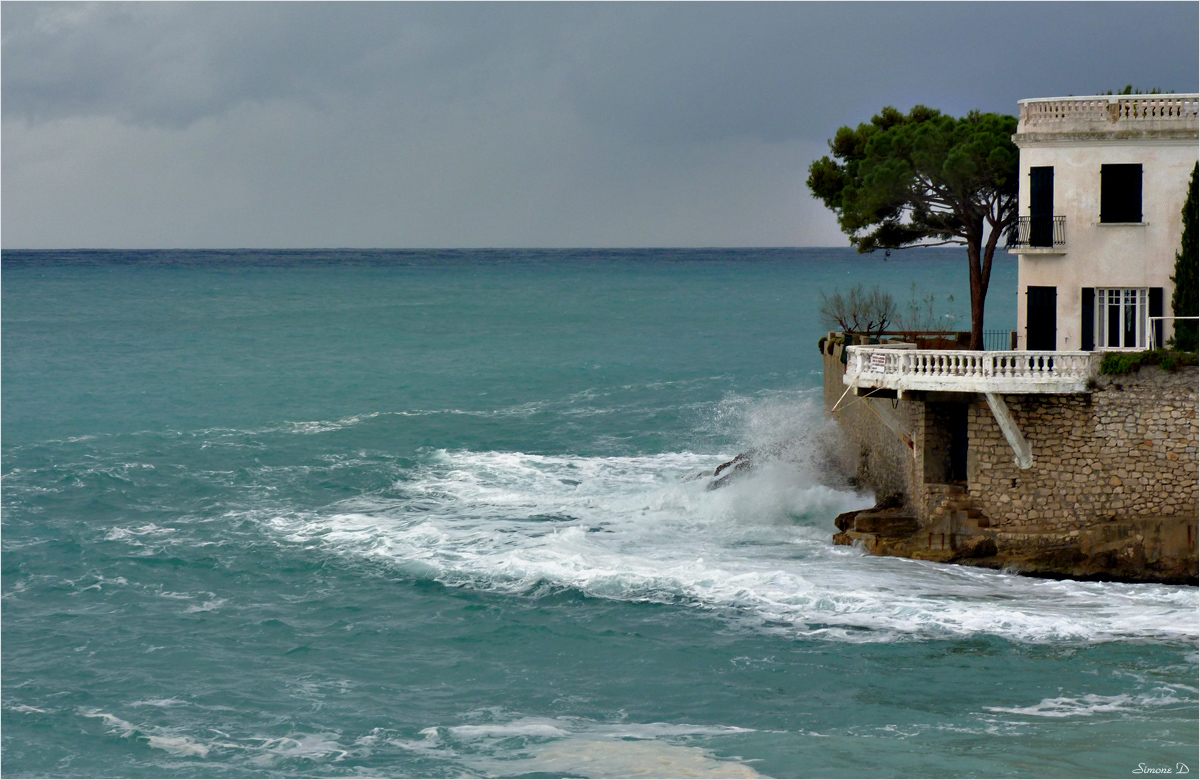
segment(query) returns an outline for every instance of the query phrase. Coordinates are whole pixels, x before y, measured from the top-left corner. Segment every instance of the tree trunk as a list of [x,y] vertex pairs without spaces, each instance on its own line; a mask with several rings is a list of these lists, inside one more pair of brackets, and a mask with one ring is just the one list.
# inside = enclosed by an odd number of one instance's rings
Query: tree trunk
[[[979,277],[978,296],[973,281],[972,286],[972,349],[984,349],[983,336],[984,306],[990,283],[990,277],[994,255],[999,239],[1003,232],[1002,228],[993,227],[990,231],[987,242],[983,245]],[[976,347],[976,336],[978,332],[978,341]]]
[[[983,350],[983,327],[985,302],[988,284],[981,261],[982,228],[980,224],[979,229],[968,230],[967,247],[970,275],[971,332],[969,350]],[[987,264],[990,272],[990,255]]]

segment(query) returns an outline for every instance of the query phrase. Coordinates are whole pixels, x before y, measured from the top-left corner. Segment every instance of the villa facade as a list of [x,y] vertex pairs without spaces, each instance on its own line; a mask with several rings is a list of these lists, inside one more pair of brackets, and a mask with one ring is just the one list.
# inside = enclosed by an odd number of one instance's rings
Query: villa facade
[[1017,349],[1065,351],[1140,350],[1163,345],[1173,331],[1168,309],[1173,287],[1170,278],[1182,231],[1181,208],[1198,154],[1197,95],[1140,95],[1032,99],[1021,101],[1018,129],[1013,139],[1020,150],[1019,224],[1010,241],[1010,251],[1019,255]]
[[1173,373],[1153,368],[1119,379],[1098,374],[1103,353],[1160,347],[1171,335],[1171,277],[1182,234],[1181,212],[1198,154],[1200,95],[1142,95],[1022,100],[1015,142],[1020,150],[1019,220],[1008,241],[1018,260],[1018,319],[1014,350],[984,351],[922,349],[913,343],[867,344],[846,334],[830,333],[823,341],[826,407],[840,424],[842,467],[891,506],[840,520],[836,542],[860,544],[875,553],[1019,568],[1040,574],[1195,582],[1197,575],[1197,371],[1193,366]]

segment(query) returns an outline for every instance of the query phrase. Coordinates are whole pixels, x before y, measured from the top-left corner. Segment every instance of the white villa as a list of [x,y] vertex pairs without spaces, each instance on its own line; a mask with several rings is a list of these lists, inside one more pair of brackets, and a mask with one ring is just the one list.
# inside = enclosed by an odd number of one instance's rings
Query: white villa
[[837,458],[843,471],[876,493],[877,507],[839,517],[834,543],[858,545],[869,553],[965,563],[1056,576],[1116,578],[1137,581],[1196,583],[1200,464],[1197,460],[1197,369],[1189,366],[1112,376],[1098,373],[1103,353],[1146,350],[1171,338],[1172,273],[1182,237],[1182,210],[1199,152],[1198,94],[1050,98],[1022,100],[1014,142],[1019,147],[1019,221],[1009,237],[1009,250],[1018,256],[1018,329],[1004,351],[928,350],[940,340],[916,335],[917,343],[868,344],[861,334],[830,333],[823,340],[826,409],[838,420]]
[[1018,319],[1015,351],[987,352],[916,350],[907,344],[850,347],[845,383],[857,388],[878,390],[1004,393],[1083,393],[1099,351],[1140,350],[1162,345],[1173,333],[1168,307],[1173,289],[1170,279],[1182,233],[1181,212],[1192,170],[1200,157],[1200,94],[1041,98],[1021,101],[1018,127],[1013,139],[1020,150],[1019,222],[1009,239],[1010,252],[1018,255]]
[[1173,331],[1169,317],[1174,259],[1182,238],[1181,210],[1198,153],[1197,95],[1138,95],[1031,99],[1021,101],[1018,129],[1013,139],[1020,150],[1019,226],[1009,250],[1019,255],[1017,345],[1019,349],[1069,351],[1143,349],[1162,345]]
[[918,401],[932,392],[964,404],[981,393],[1024,470],[1032,463],[1031,451],[1010,415],[1003,394],[1083,394],[1096,372],[1101,352],[1150,349],[1172,336],[1169,304],[1173,289],[1170,279],[1182,235],[1182,211],[1192,171],[1200,156],[1199,94],[1040,98],[1021,101],[1017,131],[1013,138],[1020,151],[1019,223],[1009,238],[1010,251],[1018,255],[1018,318],[1015,351],[922,350],[903,343],[848,347],[844,382],[855,395]]

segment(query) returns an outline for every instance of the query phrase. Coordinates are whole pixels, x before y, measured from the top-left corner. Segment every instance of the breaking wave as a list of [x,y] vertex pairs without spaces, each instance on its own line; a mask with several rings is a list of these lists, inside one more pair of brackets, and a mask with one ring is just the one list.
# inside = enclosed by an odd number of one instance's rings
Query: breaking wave
[[322,545],[340,555],[369,559],[413,577],[455,586],[530,597],[568,588],[593,598],[687,605],[765,630],[853,642],[991,635],[1024,642],[1084,642],[1136,638],[1194,641],[1197,635],[1195,590],[1161,586],[1047,581],[970,568],[866,556],[854,549],[830,545],[834,515],[871,504],[870,496],[823,483],[816,457],[778,459],[719,490],[707,490],[705,481],[688,478],[713,469],[715,456],[688,452],[626,457],[582,457],[439,450],[410,472],[385,496],[363,496],[322,511],[279,514],[265,521],[285,542]]

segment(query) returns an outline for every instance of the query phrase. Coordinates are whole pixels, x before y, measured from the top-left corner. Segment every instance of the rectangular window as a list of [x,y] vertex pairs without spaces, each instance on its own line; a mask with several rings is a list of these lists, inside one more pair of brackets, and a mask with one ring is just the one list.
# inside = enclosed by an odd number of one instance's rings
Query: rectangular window
[[1148,288],[1121,289],[1097,288],[1095,292],[1095,341],[1098,348],[1134,348],[1145,349],[1147,344],[1148,318]]
[[1142,219],[1142,164],[1106,164],[1101,166],[1101,174],[1100,223],[1140,223]]

